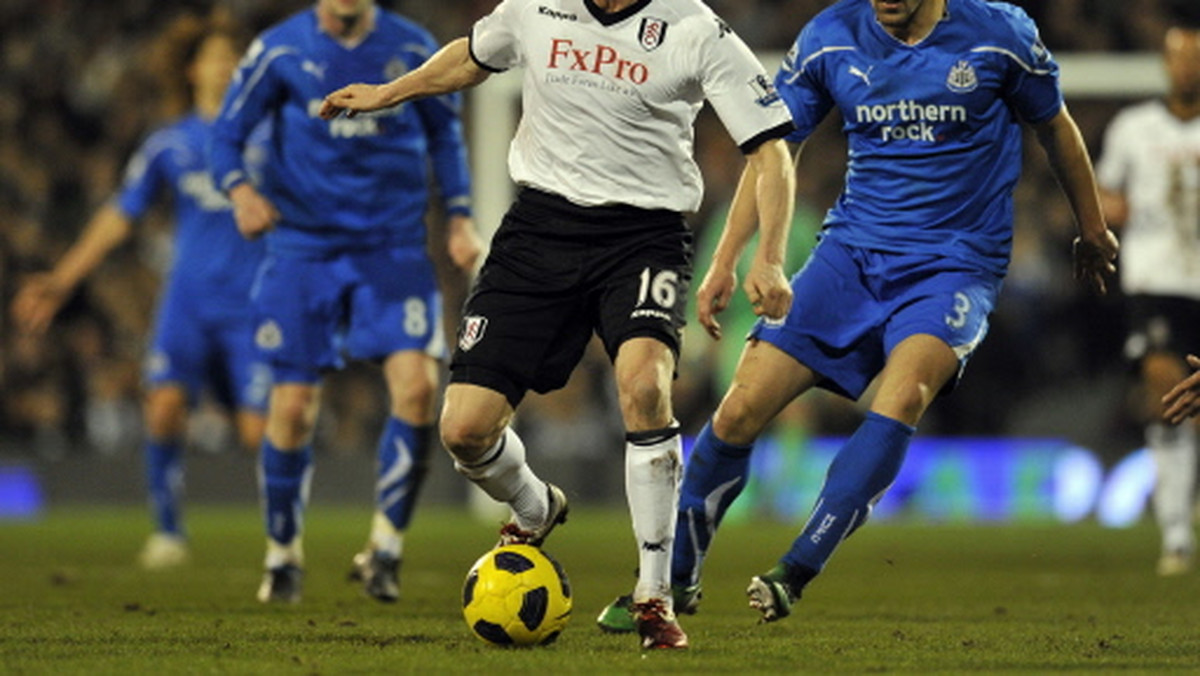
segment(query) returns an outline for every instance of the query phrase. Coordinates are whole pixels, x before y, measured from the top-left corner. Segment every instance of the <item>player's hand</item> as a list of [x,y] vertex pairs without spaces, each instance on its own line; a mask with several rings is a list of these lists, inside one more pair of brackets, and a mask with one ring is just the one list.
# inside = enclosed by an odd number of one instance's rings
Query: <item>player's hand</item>
[[56,282],[50,273],[39,273],[28,278],[17,291],[11,307],[11,314],[18,330],[34,335],[41,335],[46,331],[55,316],[67,299],[71,291]]
[[719,340],[722,336],[720,323],[716,320],[716,315],[728,306],[737,287],[737,274],[731,269],[720,269],[714,265],[706,274],[697,293],[697,308],[698,320],[710,336],[715,340]]
[[1074,273],[1075,279],[1085,282],[1102,294],[1107,292],[1105,277],[1116,272],[1115,262],[1119,248],[1116,236],[1106,227],[1099,235],[1082,235],[1073,241]]
[[279,213],[271,202],[263,196],[249,183],[243,182],[233,188],[230,192],[230,198],[234,207],[234,216],[239,231],[244,238],[252,240],[257,238],[274,227],[279,218]]
[[793,295],[791,288],[780,264],[768,263],[755,259],[743,287],[757,316],[775,320],[779,320],[786,316],[791,307]]
[[343,113],[348,117],[353,117],[357,112],[370,111],[387,107],[392,104],[387,100],[382,85],[372,85],[357,83],[346,86],[331,93],[326,96],[318,113],[320,117],[327,120],[334,118]]
[[450,216],[448,224],[447,243],[449,254],[452,261],[459,269],[469,273],[473,271],[482,251],[482,242],[477,234],[472,218],[460,215]]
[[1196,371],[1179,383],[1162,398],[1165,409],[1163,415],[1163,419],[1172,424],[1176,425],[1182,423],[1188,418],[1200,412],[1200,357],[1193,355],[1187,355],[1187,361]]

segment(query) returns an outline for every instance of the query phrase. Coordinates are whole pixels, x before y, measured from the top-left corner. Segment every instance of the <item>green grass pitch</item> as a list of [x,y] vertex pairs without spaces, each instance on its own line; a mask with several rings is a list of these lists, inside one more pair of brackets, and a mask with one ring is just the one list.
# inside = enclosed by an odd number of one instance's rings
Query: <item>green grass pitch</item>
[[62,507],[33,522],[0,522],[0,673],[174,674],[509,673],[868,673],[1054,672],[1197,673],[1200,669],[1200,572],[1166,580],[1154,575],[1158,534],[1150,522],[1128,530],[1106,530],[1094,525],[922,525],[898,522],[871,524],[846,543],[787,620],[762,626],[745,604],[744,589],[749,576],[770,566],[792,537],[796,524],[732,524],[722,531],[706,567],[705,595],[699,614],[682,618],[693,647],[687,652],[640,653],[635,637],[601,634],[593,621],[602,606],[633,583],[634,545],[624,512],[578,509],[546,545],[571,577],[575,595],[573,619],[557,644],[546,648],[504,650],[487,646],[470,634],[460,614],[460,589],[467,567],[495,541],[495,526],[448,507],[421,511],[408,537],[400,602],[389,606],[367,599],[346,577],[350,557],[364,542],[367,511],[314,503],[308,512],[306,597],[297,607],[262,606],[253,598],[260,576],[263,537],[255,508],[197,506],[188,513],[194,560],[179,571],[151,574],[131,565],[149,521],[142,509]]

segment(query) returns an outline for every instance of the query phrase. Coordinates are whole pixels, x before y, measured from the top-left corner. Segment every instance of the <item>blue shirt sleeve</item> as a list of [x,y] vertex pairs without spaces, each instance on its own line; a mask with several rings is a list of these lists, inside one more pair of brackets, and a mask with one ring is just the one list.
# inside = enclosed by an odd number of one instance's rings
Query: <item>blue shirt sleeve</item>
[[[469,168],[460,117],[461,105],[461,95],[456,93],[416,100],[415,105],[428,140],[430,160],[446,214],[471,216]],[[438,46],[431,36],[426,36],[427,47],[430,54],[436,53]]]
[[801,32],[785,57],[775,77],[775,86],[790,111],[796,128],[786,139],[791,142],[801,143],[813,132],[834,106],[834,101],[822,78],[821,46],[817,38],[816,22],[809,22]]
[[167,144],[163,133],[159,132],[148,137],[126,164],[122,185],[116,197],[117,207],[130,219],[136,220],[142,217],[154,202],[165,180],[163,164]]
[[1012,31],[1008,74],[1004,84],[1004,95],[1022,120],[1034,124],[1046,121],[1058,114],[1064,102],[1059,82],[1059,66],[1041,40],[1035,23],[1023,10],[1012,5],[997,3],[994,7],[1008,14],[1009,24]]
[[254,41],[241,61],[227,92],[221,109],[213,128],[209,156],[214,183],[220,191],[227,192],[238,184],[252,178],[244,162],[244,150],[247,140],[258,125],[271,117],[278,94],[278,83],[271,66],[273,62],[291,51],[288,47],[269,48],[260,37]]

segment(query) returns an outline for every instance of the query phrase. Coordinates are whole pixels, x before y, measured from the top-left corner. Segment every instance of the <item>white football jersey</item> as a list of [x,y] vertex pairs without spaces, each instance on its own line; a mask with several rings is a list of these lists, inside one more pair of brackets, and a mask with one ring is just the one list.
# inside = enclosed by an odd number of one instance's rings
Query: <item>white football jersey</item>
[[472,27],[471,54],[480,66],[495,72],[523,66],[522,117],[509,151],[509,169],[514,182],[552,192],[580,205],[626,204],[644,208],[692,212],[700,206],[703,184],[693,156],[693,121],[707,99],[734,140],[744,151],[791,131],[791,119],[763,67],[746,45],[701,0],[640,0],[619,13],[605,14],[590,0],[505,0]]
[[1122,232],[1119,264],[1122,289],[1129,294],[1167,295],[1200,299],[1200,119],[1182,121],[1171,114],[1164,103],[1156,100],[1138,104],[1122,111],[1116,116],[1106,132],[1103,156],[1097,165],[1097,180],[1104,189],[1123,193],[1129,208],[1128,220]]

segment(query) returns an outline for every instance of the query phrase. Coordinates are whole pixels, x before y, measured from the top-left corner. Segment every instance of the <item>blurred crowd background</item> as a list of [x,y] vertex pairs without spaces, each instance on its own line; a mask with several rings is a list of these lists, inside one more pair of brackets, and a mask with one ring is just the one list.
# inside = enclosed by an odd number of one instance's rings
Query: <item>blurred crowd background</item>
[[[139,141],[172,110],[169,91],[154,72],[154,36],[179,11],[209,12],[219,5],[251,34],[312,3],[307,0],[104,0],[5,0],[0,5],[0,296],[5,312],[0,321],[0,460],[31,457],[53,462],[83,454],[138,455],[140,444],[140,362],[160,277],[170,260],[170,223],[165,213],[145,220],[132,242],[121,249],[80,289],[47,337],[32,339],[13,330],[6,314],[21,276],[47,268],[75,238],[94,209],[113,194],[124,163]],[[1071,280],[1070,253],[1074,227],[1066,204],[1035,145],[1028,144],[1029,154],[1018,194],[1013,266],[988,338],[971,363],[957,393],[934,406],[921,435],[1066,437],[1111,460],[1138,446],[1142,439],[1129,402],[1130,372],[1121,354],[1124,332],[1119,291],[1097,298]],[[622,431],[611,393],[607,361],[595,350],[564,392],[526,400],[519,417],[528,446],[587,472],[598,464],[618,467]],[[1045,43],[1055,52],[1157,52],[1167,25],[1165,11],[1154,0],[1049,0],[1017,2],[1039,21]],[[316,452],[371,457],[386,403],[379,377],[371,365],[357,365],[330,379]],[[800,179],[801,193],[790,268],[797,269],[841,183],[845,150],[834,119],[809,144]],[[676,393],[678,411],[687,430],[696,431],[714,407],[739,348],[736,330],[718,344],[699,334],[689,336]],[[711,4],[756,51],[778,54],[787,49],[801,25],[828,3],[817,0],[711,0]],[[699,124],[698,151],[708,188],[704,207],[690,219],[706,251],[735,185],[742,161],[714,117],[706,111]],[[494,0],[383,1],[379,4],[418,20],[444,42],[466,33],[474,20],[491,9]],[[781,421],[799,435],[836,435],[853,428],[860,413],[854,404],[818,394],[802,401]],[[1127,100],[1068,100],[1095,157],[1100,151],[1104,126]],[[205,406],[192,427],[196,450],[218,452],[229,446],[223,417]],[[448,314],[453,318],[466,281],[446,275]],[[744,307],[725,318],[731,329],[747,325]]]

